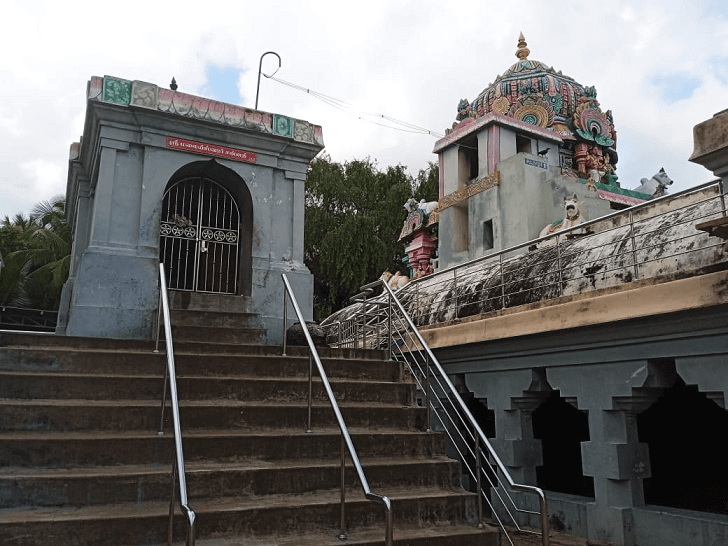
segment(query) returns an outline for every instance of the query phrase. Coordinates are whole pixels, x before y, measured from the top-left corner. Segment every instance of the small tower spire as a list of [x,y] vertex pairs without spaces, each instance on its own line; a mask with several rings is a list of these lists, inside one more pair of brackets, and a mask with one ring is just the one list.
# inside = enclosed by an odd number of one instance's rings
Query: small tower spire
[[518,59],[522,61],[527,60],[529,53],[530,55],[530,51],[527,47],[526,48],[527,44],[524,37],[522,31],[519,37],[518,44],[518,48],[515,54],[518,58]]

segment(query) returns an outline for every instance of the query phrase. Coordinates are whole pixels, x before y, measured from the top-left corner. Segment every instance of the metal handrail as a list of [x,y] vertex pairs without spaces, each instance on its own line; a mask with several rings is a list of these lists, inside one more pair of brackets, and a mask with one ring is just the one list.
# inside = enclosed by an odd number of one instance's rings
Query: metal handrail
[[[405,359],[425,396],[425,403],[428,413],[427,426],[430,431],[430,410],[435,407],[430,397],[435,388],[430,384],[432,367],[436,373],[437,388],[460,410],[461,419],[467,419],[467,424],[474,432],[475,447],[469,452],[475,459],[475,472],[474,476],[477,480],[479,525],[482,525],[482,498],[483,492],[480,481],[483,470],[481,463],[480,445],[484,446],[487,453],[503,475],[512,490],[535,494],[539,500],[539,513],[543,546],[549,546],[549,527],[547,503],[543,490],[537,487],[521,484],[515,482],[454,386],[395,293],[382,279],[361,287],[362,292],[350,300],[361,303],[363,307],[369,304],[381,305],[384,294],[377,298],[376,303],[366,299],[379,286],[383,286],[391,304],[385,319],[390,326],[392,322],[392,304],[397,308],[408,329],[416,338],[409,340],[402,338],[399,343],[391,341],[392,334],[396,327],[389,326],[387,346],[400,350],[405,345],[419,345],[419,349],[425,352],[425,366],[423,381],[419,381],[410,361]],[[376,319],[369,322],[365,320],[362,330],[366,331],[368,324],[374,324]],[[498,516],[493,513],[501,527],[505,529]],[[519,512],[534,513],[528,511],[515,508]],[[509,509],[501,497],[504,508]],[[448,416],[452,423],[452,416]],[[461,453],[464,462],[465,456]],[[377,339],[374,343],[380,343]]]
[[[475,264],[501,255],[505,255],[535,244],[573,232],[583,230],[593,225],[619,216],[628,210],[632,212],[637,211],[665,200],[671,199],[699,191],[712,186],[717,186],[721,196],[724,194],[723,189],[722,180],[715,180],[692,187],[673,194],[669,194],[617,211],[577,225],[569,228],[564,228],[555,233],[534,239],[507,248],[499,251],[458,264],[437,271],[437,275],[457,269],[475,265]],[[414,279],[411,283],[416,283],[428,277],[423,277],[420,279]],[[726,216],[726,210],[724,206],[722,215]]]
[[168,525],[168,546],[172,546],[173,540],[173,521],[174,503],[177,485],[179,487],[180,503],[180,509],[185,517],[187,528],[186,546],[195,546],[195,527],[196,515],[188,504],[184,457],[183,453],[175,368],[171,323],[164,264],[160,262],[160,314],[163,320],[165,339],[165,348],[167,364],[165,371],[165,376],[160,424],[158,435],[163,435],[162,425],[164,418],[164,413],[167,382],[168,378],[173,422],[175,453],[172,475],[172,489]]
[[346,539],[344,478],[345,446],[348,451],[366,498],[369,500],[381,503],[385,509],[385,546],[392,546],[393,538],[392,505],[390,498],[372,492],[370,488],[341,412],[315,346],[290,284],[285,274],[281,274],[284,285],[283,355],[286,356],[286,348],[287,296],[289,297],[301,326],[309,348],[309,388],[308,401],[309,407],[307,432],[311,432],[311,418],[312,390],[311,386],[312,376],[311,360],[315,361],[324,388],[336,418],[342,436],[341,487],[341,510],[340,539]]
[[[449,312],[450,317],[463,317],[453,310],[454,300],[460,296],[461,286],[468,287],[467,277],[488,271],[488,276],[482,287],[482,297],[478,299],[483,312],[512,306],[514,296],[518,305],[533,301],[528,293],[545,290],[548,298],[564,295],[569,284],[589,276],[585,273],[581,275],[566,274],[581,266],[602,264],[605,268],[596,270],[602,275],[615,270],[632,270],[633,280],[637,280],[643,276],[640,266],[657,260],[653,254],[658,245],[651,243],[651,236],[664,229],[663,225],[655,229],[644,223],[652,218],[659,218],[713,202],[716,206],[708,205],[709,209],[697,210],[688,218],[677,218],[666,229],[718,215],[726,216],[724,185],[718,180],[665,196],[535,239],[459,264],[438,271],[434,274],[413,280],[403,288],[400,294],[406,306],[412,301],[419,301],[424,292],[432,297],[437,291],[436,286],[447,286],[439,312]],[[530,279],[544,281],[512,292],[508,288],[523,267],[517,260],[531,255],[519,253],[525,249],[535,247],[538,262],[527,259],[527,267],[539,266],[539,270]],[[643,218],[638,217],[639,212],[656,204],[714,188],[715,194],[707,195]],[[600,253],[596,259],[582,248],[591,237],[614,232],[614,238],[589,249]],[[707,251],[723,246],[722,242],[704,245],[666,256],[659,259],[691,253]],[[432,323],[431,314],[424,308],[414,317],[418,324]],[[608,221],[623,215],[626,220],[623,224],[606,227]],[[576,246],[563,244],[577,233],[583,234]],[[628,243],[622,250],[617,247],[623,239]],[[596,233],[590,229],[598,223],[602,226]],[[687,238],[687,236],[679,236],[667,242],[673,242]],[[541,243],[555,240],[555,246],[546,246]],[[701,233],[694,233],[690,237],[708,237]],[[584,251],[587,262],[578,261]],[[611,258],[610,265],[606,265],[606,254]]]

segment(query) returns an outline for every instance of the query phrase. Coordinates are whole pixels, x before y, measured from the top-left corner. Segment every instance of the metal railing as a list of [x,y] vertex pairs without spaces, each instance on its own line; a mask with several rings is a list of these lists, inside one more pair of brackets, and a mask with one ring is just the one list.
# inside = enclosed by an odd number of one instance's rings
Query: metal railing
[[[187,527],[186,546],[195,546],[195,527],[196,515],[188,504],[184,457],[183,453],[174,357],[170,313],[165,275],[164,264],[160,263],[160,292],[159,321],[164,325],[166,361],[165,375],[161,408],[161,414],[158,435],[163,436],[164,411],[166,402],[167,383],[169,386],[173,423],[175,454],[172,471],[172,491],[170,499],[167,546],[173,546],[173,523],[174,507],[177,487],[179,487],[180,509],[185,519]],[[157,330],[155,352],[158,352],[159,338],[159,324]]]
[[307,432],[311,432],[312,386],[313,362],[315,362],[325,391],[335,415],[341,434],[341,510],[339,538],[343,540],[347,538],[346,531],[345,508],[345,466],[346,452],[348,451],[366,498],[368,500],[381,503],[385,510],[385,546],[392,546],[393,537],[392,505],[389,498],[372,492],[370,488],[348,430],[316,349],[286,274],[282,274],[284,286],[283,348],[283,356],[286,356],[287,342],[287,300],[290,299],[309,348],[308,416]]
[[418,326],[441,323],[521,305],[666,274],[682,274],[687,270],[712,265],[724,259],[723,242],[693,228],[694,224],[726,215],[726,200],[722,181],[717,180],[640,204],[534,240],[528,241],[468,262],[450,267],[411,282],[398,292],[400,299]]
[[[538,517],[543,546],[549,546],[548,510],[545,496],[541,488],[516,483],[438,361],[421,335],[417,327],[392,289],[382,279],[361,287],[363,292],[351,299],[359,304],[357,315],[344,322],[332,322],[327,325],[329,335],[336,340],[332,345],[344,347],[389,348],[390,356],[407,364],[424,399],[427,427],[430,432],[434,416],[458,453],[463,467],[475,482],[475,487],[478,494],[478,525],[484,526],[483,499],[490,506],[493,519],[500,526],[511,545],[514,545],[496,508],[502,508],[519,533],[535,533],[520,527],[514,512]],[[508,490],[537,495],[539,511],[518,508]],[[380,285],[385,291],[374,299],[368,299]],[[483,480],[488,483],[493,494],[492,499],[483,485]],[[495,469],[482,462],[490,460],[494,463]]]
[[0,330],[32,332],[54,332],[58,321],[58,311],[53,311],[32,309],[7,306],[0,306]]

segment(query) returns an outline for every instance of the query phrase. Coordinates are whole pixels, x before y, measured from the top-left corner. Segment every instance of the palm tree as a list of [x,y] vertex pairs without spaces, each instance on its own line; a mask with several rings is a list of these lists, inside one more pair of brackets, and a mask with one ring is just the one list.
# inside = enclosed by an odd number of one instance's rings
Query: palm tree
[[19,213],[12,219],[5,217],[0,228],[0,251],[4,257],[5,266],[0,274],[0,304],[19,307],[50,310],[59,309],[61,289],[68,276],[72,239],[71,229],[64,219],[65,198],[57,196],[50,200],[41,202],[34,206],[28,219]]

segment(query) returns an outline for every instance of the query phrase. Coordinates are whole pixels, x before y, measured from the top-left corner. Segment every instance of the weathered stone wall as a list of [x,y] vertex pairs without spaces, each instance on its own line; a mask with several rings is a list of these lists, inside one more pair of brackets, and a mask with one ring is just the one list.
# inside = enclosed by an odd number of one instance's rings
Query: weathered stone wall
[[[195,168],[214,172],[242,209],[250,210],[250,221],[241,225],[244,252],[239,263],[237,296],[246,298],[248,312],[257,313],[273,344],[282,337],[283,284],[280,275],[284,271],[290,279],[304,313],[311,319],[313,280],[303,261],[304,183],[309,161],[323,148],[320,129],[302,121],[249,110],[167,90],[139,82],[130,82],[131,96],[120,102],[106,94],[107,81],[95,77],[90,84],[83,143],[72,148],[67,196],[68,217],[75,229],[70,276],[64,288],[58,332],[78,336],[150,339],[159,301],[158,276],[161,207],[165,190],[176,173]],[[245,151],[246,161],[195,153],[169,146],[170,137]],[[272,120],[287,119],[289,134],[277,133]],[[143,95],[151,87],[157,95]]]

